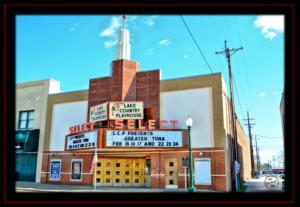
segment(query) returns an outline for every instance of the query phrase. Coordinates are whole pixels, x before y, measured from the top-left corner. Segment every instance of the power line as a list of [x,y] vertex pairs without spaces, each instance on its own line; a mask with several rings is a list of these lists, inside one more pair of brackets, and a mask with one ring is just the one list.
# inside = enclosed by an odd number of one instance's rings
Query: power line
[[243,119],[245,117],[242,109],[240,100],[237,88],[235,83],[235,79],[233,79],[233,81],[236,92],[238,98],[238,102],[241,110],[242,116]]
[[282,138],[283,140],[283,137],[274,137],[261,135],[257,135],[257,137],[266,138]]
[[184,24],[193,40],[201,54],[208,67],[212,74],[213,73],[214,73],[205,57],[197,42],[194,37],[185,21],[183,17],[182,16],[181,14],[180,16]]
[[[211,72],[212,76],[214,73],[211,67],[205,57],[200,47],[194,37],[188,26],[185,21],[183,17],[181,16],[183,15],[179,15],[189,33],[197,47],[205,62]],[[221,90],[222,90],[222,83],[219,83],[217,79],[215,78],[217,77],[213,77],[217,84],[217,86],[218,84]]]
[[[252,94],[250,88],[250,86],[248,76],[246,65],[245,60],[245,56],[243,52],[242,56],[243,54],[243,59],[244,69],[246,76],[246,83],[248,84],[246,84],[248,87],[248,92],[249,90],[248,96],[247,96],[250,103],[250,105],[253,112],[253,105],[251,97],[250,98],[249,94]],[[236,17],[235,16],[235,20],[238,32],[238,36],[240,41],[240,44],[243,45],[241,38],[239,27],[238,21]]]

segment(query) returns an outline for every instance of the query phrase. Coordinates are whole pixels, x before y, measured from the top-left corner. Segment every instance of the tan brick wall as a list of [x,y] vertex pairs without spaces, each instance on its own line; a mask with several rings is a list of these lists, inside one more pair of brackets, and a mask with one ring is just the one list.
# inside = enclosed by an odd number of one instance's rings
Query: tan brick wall
[[250,150],[250,146],[247,138],[239,121],[237,119],[237,123],[236,125],[237,129],[238,143],[239,163],[240,163],[240,177],[241,181],[246,181],[250,179],[251,179],[251,165]]

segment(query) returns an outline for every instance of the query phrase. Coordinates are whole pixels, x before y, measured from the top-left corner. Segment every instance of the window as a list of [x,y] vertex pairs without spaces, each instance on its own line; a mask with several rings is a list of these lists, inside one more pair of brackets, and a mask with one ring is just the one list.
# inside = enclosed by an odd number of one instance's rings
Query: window
[[129,179],[125,179],[125,183],[129,183]]
[[174,175],[174,171],[170,171],[169,173],[171,177],[172,176]]
[[174,180],[169,180],[169,184],[172,185],[174,184]]
[[34,120],[34,112],[33,110],[31,111],[22,111],[19,113],[19,117],[18,128],[21,129],[29,129],[33,128]]
[[97,167],[101,167],[101,163],[97,163]]
[[99,171],[97,171],[97,175],[100,175],[102,173]]
[[106,175],[110,175],[110,171],[106,171]]
[[174,165],[173,161],[172,163],[171,161],[169,164],[170,167],[173,167]]
[[146,159],[145,165],[146,163],[145,168],[145,174],[147,175],[151,175],[151,159]]
[[96,181],[98,183],[100,183],[100,178],[97,178]]
[[116,183],[119,183],[120,181],[120,179],[118,177],[116,180]]
[[127,172],[126,170],[125,175],[129,175],[130,174],[128,170]]
[[116,175],[120,175],[120,171],[116,171]]
[[139,183],[139,179],[135,179],[135,183]]
[[120,167],[120,163],[116,163],[116,167]]

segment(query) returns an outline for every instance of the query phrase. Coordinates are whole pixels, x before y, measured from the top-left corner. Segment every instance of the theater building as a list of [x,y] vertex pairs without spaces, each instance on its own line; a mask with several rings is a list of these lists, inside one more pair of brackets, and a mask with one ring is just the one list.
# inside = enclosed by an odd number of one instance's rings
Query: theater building
[[[89,79],[89,89],[85,90],[53,94],[48,95],[43,157],[41,176],[41,183],[60,184],[109,186],[121,187],[126,186],[143,186],[149,188],[182,188],[189,187],[189,168],[186,161],[189,156],[189,144],[188,133],[185,122],[189,114],[193,121],[191,134],[193,157],[195,187],[199,189],[206,189],[224,192],[232,190],[232,176],[230,110],[224,81],[221,73],[167,80],[160,80],[160,70],[140,71],[140,64],[130,59],[129,31],[123,28],[119,32],[119,38],[116,50],[116,59],[111,64],[111,76]],[[245,155],[249,155],[249,147],[246,137],[240,132],[243,136],[238,138],[244,140],[241,149]],[[96,149],[98,160],[90,174],[93,156]],[[242,167],[251,163],[243,163]]]

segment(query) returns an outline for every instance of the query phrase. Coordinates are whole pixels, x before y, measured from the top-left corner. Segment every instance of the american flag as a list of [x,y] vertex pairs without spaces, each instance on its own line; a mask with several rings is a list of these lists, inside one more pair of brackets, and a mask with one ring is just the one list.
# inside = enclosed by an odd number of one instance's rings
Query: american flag
[[98,161],[97,154],[97,150],[95,149],[93,158],[91,166],[90,173],[91,175],[93,172],[94,166],[97,162]]

